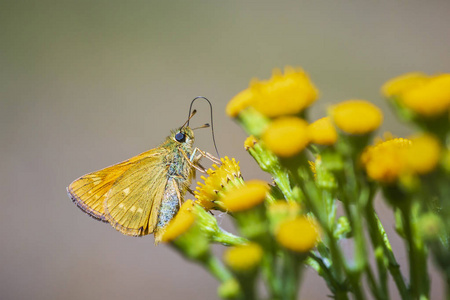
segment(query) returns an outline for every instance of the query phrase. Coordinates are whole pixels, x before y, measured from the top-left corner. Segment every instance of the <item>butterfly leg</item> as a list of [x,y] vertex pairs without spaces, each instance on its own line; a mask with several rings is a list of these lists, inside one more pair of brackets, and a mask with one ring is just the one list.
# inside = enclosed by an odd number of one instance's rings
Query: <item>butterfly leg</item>
[[187,191],[191,194],[195,196],[194,191],[189,187],[187,187]]
[[181,195],[177,182],[176,184],[176,180],[174,183],[174,187],[176,192],[179,204],[180,207],[182,204]]
[[[204,170],[206,170],[206,168],[205,168],[198,162],[199,161],[194,159],[194,162],[196,165]],[[197,158],[199,159],[202,157]]]
[[[195,157],[191,155],[191,158],[188,157],[185,152],[181,149],[180,150],[182,154],[189,164],[191,166],[200,172],[206,174],[207,172],[204,168],[200,166],[200,168],[195,162]],[[200,158],[201,157],[197,158],[200,159]]]
[[[191,156],[191,160],[193,160],[195,158],[199,159],[202,157],[208,158],[210,160],[215,163],[220,164],[222,164],[221,163],[220,159],[215,157],[211,154],[205,151],[200,150],[199,148],[195,148]],[[200,152],[199,153],[196,157],[196,152]]]

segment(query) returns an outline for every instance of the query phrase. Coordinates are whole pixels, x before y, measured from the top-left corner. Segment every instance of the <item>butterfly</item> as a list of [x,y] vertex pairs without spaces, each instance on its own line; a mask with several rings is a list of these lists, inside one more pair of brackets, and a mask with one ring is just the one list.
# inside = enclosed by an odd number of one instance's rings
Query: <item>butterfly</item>
[[[141,236],[154,233],[156,244],[160,242],[165,227],[176,214],[195,175],[196,170],[205,172],[204,168],[199,165],[199,159],[205,157],[216,163],[220,164],[220,160],[208,153],[194,147],[194,134],[192,129],[186,125],[195,112],[195,109],[184,125],[171,133],[161,145],[122,162],[92,173],[87,174],[73,181],[67,188],[68,195],[80,209],[95,219],[108,223],[117,230],[126,235],[133,236]],[[201,128],[210,126],[206,124]]]

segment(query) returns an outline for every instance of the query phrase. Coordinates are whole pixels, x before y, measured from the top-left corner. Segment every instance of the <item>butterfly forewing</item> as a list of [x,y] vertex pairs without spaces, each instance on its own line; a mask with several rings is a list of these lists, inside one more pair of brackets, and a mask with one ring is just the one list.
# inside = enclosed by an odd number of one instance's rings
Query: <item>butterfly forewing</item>
[[107,194],[115,182],[121,175],[138,161],[148,157],[150,157],[160,154],[153,149],[152,149],[120,163],[95,172],[84,175],[71,183],[67,189],[69,196],[77,206],[92,217],[103,222],[108,222],[105,215],[105,203]]
[[124,234],[135,236],[145,235],[153,232],[157,222],[159,209],[167,180],[167,166],[162,162],[166,153],[163,147],[155,155],[142,159],[135,163],[122,174],[114,183],[110,189],[106,197],[105,208],[105,214],[107,219],[112,226]]

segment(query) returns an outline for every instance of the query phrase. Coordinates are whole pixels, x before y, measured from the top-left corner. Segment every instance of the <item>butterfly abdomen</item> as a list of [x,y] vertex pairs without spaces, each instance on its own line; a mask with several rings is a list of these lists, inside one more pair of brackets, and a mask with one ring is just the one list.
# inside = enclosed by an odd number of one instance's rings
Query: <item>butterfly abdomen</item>
[[167,224],[175,215],[179,209],[179,205],[182,200],[181,197],[182,197],[179,191],[175,179],[170,178],[167,183],[164,194],[161,204],[158,218],[158,222],[156,228],[164,228]]
[[180,203],[183,201],[183,197],[184,191],[180,191],[178,187],[177,181],[173,178],[169,178],[167,182],[166,186],[159,211],[158,220],[156,227],[154,231],[155,239],[155,243],[157,244],[160,242],[164,229],[167,225],[174,217],[177,213],[180,207]]

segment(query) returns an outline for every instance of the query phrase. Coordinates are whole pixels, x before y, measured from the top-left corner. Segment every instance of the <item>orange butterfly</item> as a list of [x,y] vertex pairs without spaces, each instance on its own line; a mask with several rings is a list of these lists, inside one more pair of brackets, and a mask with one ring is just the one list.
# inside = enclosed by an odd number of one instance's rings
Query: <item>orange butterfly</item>
[[[155,244],[160,241],[165,227],[178,211],[191,182],[195,174],[195,170],[206,172],[197,163],[203,156],[219,164],[221,162],[212,155],[197,148],[193,148],[194,134],[191,128],[186,125],[196,111],[194,110],[186,123],[179,129],[172,132],[165,142],[159,146],[120,163],[83,176],[71,183],[67,189],[68,195],[79,208],[97,220],[108,222],[116,229],[125,235],[136,236],[143,236],[151,233],[155,233]],[[210,126],[206,124],[202,127]]]

